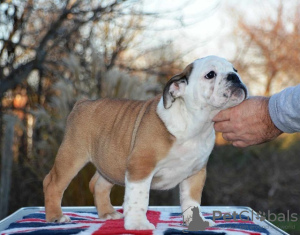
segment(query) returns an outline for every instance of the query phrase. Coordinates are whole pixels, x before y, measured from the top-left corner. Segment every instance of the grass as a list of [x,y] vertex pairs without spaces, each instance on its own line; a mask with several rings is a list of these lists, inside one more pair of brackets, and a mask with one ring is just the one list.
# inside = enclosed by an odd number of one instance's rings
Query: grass
[[279,228],[288,233],[292,235],[296,235],[300,234],[300,217],[298,217],[298,220],[294,222],[290,221],[283,221],[285,222],[279,221],[273,221],[272,223]]

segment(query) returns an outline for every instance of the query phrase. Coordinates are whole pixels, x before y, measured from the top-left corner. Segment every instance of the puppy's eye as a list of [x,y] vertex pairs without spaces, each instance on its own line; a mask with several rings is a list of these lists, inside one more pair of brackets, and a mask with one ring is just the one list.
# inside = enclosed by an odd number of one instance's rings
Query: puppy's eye
[[207,79],[211,79],[215,77],[216,77],[217,74],[213,71],[211,71],[204,77]]

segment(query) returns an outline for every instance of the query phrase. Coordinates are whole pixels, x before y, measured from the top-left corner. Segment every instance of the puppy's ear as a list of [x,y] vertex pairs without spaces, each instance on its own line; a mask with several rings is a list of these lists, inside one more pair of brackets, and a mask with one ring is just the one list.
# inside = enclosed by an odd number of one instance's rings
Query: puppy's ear
[[165,109],[169,109],[172,105],[176,98],[180,97],[184,94],[185,88],[189,81],[189,78],[193,68],[193,64],[189,64],[184,70],[182,73],[176,75],[169,80],[164,88],[163,95],[163,102]]

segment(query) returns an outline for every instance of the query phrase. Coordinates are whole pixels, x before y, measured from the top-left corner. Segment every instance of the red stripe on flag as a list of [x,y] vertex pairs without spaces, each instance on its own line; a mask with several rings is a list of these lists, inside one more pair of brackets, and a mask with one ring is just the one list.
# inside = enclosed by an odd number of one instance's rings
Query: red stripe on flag
[[[124,219],[120,219],[118,220],[108,220],[103,224],[105,225],[101,226],[99,230],[93,233],[93,235],[105,234],[109,235],[110,234],[134,234],[139,235],[146,234],[144,235],[151,234],[152,234],[152,230],[125,230],[124,225]],[[157,227],[157,224],[161,222],[166,222],[164,221],[160,221],[160,212],[158,211],[148,211],[146,215],[147,215],[148,220]],[[172,221],[165,221],[168,222],[174,222]],[[122,210],[118,210],[121,212],[122,214]]]

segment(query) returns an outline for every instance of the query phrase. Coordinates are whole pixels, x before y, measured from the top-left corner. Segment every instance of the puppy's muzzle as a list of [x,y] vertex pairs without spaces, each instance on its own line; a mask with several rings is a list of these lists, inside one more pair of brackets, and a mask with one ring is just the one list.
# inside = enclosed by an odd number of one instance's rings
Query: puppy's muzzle
[[244,84],[242,83],[240,79],[237,75],[238,74],[233,73],[229,73],[227,77],[227,80],[230,84],[230,86],[232,89],[233,94],[236,90],[242,89],[243,90],[245,95],[245,99],[246,99],[248,95],[247,93],[248,93],[246,88]]

